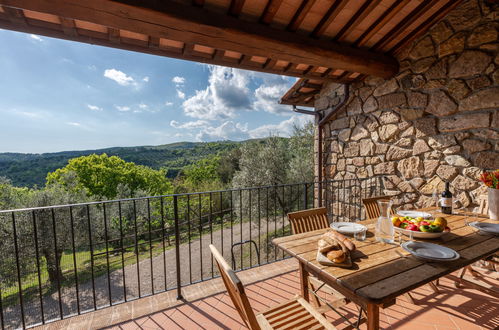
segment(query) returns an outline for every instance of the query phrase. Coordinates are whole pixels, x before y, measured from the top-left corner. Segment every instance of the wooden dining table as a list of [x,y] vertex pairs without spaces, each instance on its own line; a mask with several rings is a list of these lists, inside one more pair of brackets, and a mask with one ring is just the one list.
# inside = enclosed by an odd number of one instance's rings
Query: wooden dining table
[[286,253],[297,259],[299,263],[301,294],[308,302],[309,298],[308,285],[308,277],[310,273],[332,287],[342,294],[348,299],[363,308],[367,315],[367,329],[379,329],[379,310],[390,306],[396,303],[396,298],[412,290],[451,273],[499,251],[499,237],[478,232],[475,228],[466,225],[465,219],[469,221],[476,221],[495,222],[484,217],[472,217],[461,214],[446,215],[441,213],[434,216],[444,216],[451,231],[440,238],[425,241],[438,244],[455,250],[461,255],[458,260],[442,262],[428,262],[416,258],[406,251],[398,244],[388,244],[377,242],[374,236],[375,219],[357,222],[368,226],[368,234],[365,241],[354,241],[357,249],[352,253],[353,267],[349,268],[343,268],[322,265],[317,262],[317,243],[321,235],[329,229],[324,229],[293,235],[276,238],[271,242]]

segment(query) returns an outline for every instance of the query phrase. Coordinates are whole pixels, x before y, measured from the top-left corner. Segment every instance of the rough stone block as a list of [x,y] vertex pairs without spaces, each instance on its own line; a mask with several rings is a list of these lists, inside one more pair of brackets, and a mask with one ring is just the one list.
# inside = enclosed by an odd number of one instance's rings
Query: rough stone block
[[414,143],[413,148],[412,152],[413,154],[414,155],[419,155],[423,153],[427,152],[431,150],[426,141],[422,140],[423,139],[419,139]]
[[467,43],[469,47],[475,47],[486,43],[493,42],[491,43],[497,42],[498,38],[498,34],[496,28],[492,25],[486,24],[478,27],[474,29],[472,34],[467,38]]
[[438,48],[438,53],[439,57],[443,57],[448,55],[462,52],[464,48],[466,34],[461,32],[454,35],[452,37],[445,41],[440,44]]
[[380,127],[378,131],[380,139],[385,142],[386,142],[396,137],[396,136],[399,132],[399,129],[397,125],[393,124],[387,124],[389,125],[384,125]]
[[477,188],[480,184],[476,181],[462,175],[458,175],[452,182],[451,184],[454,188],[455,189],[468,191]]
[[435,49],[433,43],[433,42],[430,36],[425,37],[415,44],[410,52],[409,57],[415,60],[422,58],[431,56],[435,53]]
[[331,122],[330,125],[330,130],[335,130],[339,129],[348,128],[349,126],[349,118],[347,117],[342,117],[344,118],[337,119]]
[[427,183],[422,186],[419,190],[420,193],[427,195],[432,195],[435,190],[438,194],[438,192],[442,192],[445,188],[445,182],[442,180],[437,176],[433,176],[432,178],[427,181]]
[[406,180],[411,179],[415,177],[419,177],[423,174],[424,170],[423,162],[418,157],[412,156],[414,157],[407,158],[400,161],[397,166],[398,171],[401,173],[402,177],[406,179]]
[[489,127],[490,121],[490,113],[465,113],[467,114],[456,115],[448,118],[444,118],[440,119],[439,126],[439,130],[442,132],[452,132],[456,131],[472,129],[481,128],[485,128]]
[[462,100],[459,105],[459,110],[462,111],[476,110],[489,109],[495,109],[499,108],[499,86],[490,88],[477,92],[470,96]]
[[413,150],[400,148],[395,146],[391,146],[386,154],[387,160],[398,160],[406,158],[412,155],[412,151]]
[[478,152],[487,150],[491,148],[491,145],[487,142],[477,139],[467,139],[462,141],[462,145],[465,152],[469,153],[467,154],[472,154]]
[[475,165],[481,168],[486,169],[498,169],[499,167],[499,152],[495,151],[483,151],[485,152],[480,152],[475,155],[474,160]]
[[373,95],[377,97],[395,92],[399,87],[396,79],[394,78],[393,78],[386,81],[375,89]]
[[381,96],[377,98],[380,110],[381,109],[388,109],[392,110],[394,107],[404,105],[406,102],[406,98],[404,93],[394,93]]
[[459,167],[467,167],[471,165],[470,162],[463,157],[459,155],[448,155],[450,156],[446,156],[445,159],[446,163],[452,166]]
[[453,179],[458,173],[458,169],[455,167],[448,165],[443,165],[439,166],[436,173],[442,180],[449,181]]
[[473,51],[464,51],[457,59],[457,60],[450,64],[449,71],[449,77],[453,78],[470,77],[482,73],[488,66],[491,61],[491,57],[485,53],[480,51]]
[[440,163],[439,160],[424,160],[424,176],[427,177],[431,177],[434,175],[439,164]]
[[416,136],[418,137],[429,136],[433,136],[437,134],[436,122],[436,118],[432,117],[425,117],[414,120],[414,127],[416,131]]
[[446,116],[457,112],[457,106],[455,102],[445,93],[441,91],[437,91],[437,92],[430,94],[430,100],[428,105],[425,110],[427,112],[435,115],[436,116]]
[[384,162],[374,166],[374,173],[375,175],[384,174],[394,174],[395,170],[395,162]]

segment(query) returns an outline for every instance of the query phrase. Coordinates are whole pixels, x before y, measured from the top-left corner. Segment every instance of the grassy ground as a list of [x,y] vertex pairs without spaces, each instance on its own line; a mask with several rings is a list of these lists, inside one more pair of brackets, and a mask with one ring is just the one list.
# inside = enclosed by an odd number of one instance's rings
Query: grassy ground
[[[67,250],[63,252],[60,265],[63,276],[60,287],[75,286],[76,281],[75,274],[75,262],[78,278],[78,283],[84,283],[92,280],[92,265],[91,254],[89,250],[84,250],[76,251],[73,256],[72,250]],[[94,247],[93,270],[93,274],[95,278],[105,274],[108,272],[112,272],[137,263],[137,255],[135,252],[135,247],[131,247],[124,249],[123,254],[120,249],[116,250],[109,246],[107,252],[105,247],[97,248]],[[51,294],[57,290],[57,285],[51,286],[49,281],[46,260],[42,256],[40,259],[40,279],[36,271],[23,277],[21,281],[22,285],[23,299],[30,300],[39,295],[39,287],[41,286],[43,295],[47,295]],[[165,251],[174,248],[174,242],[175,238],[170,235],[169,240],[173,245],[169,245],[168,241],[165,237],[164,247],[162,238],[153,238],[150,243],[149,240],[139,240],[137,244],[138,246],[138,256],[139,262],[162,254]],[[3,307],[19,304],[19,293],[18,284],[14,282],[11,286],[2,288],[1,295],[2,303]],[[203,234],[209,233],[210,229],[210,225],[206,225],[200,233],[198,228],[191,230],[190,237],[191,241],[197,239]],[[224,221],[223,227],[221,223],[212,223],[212,229],[214,232],[224,228],[230,228],[231,224],[230,221]],[[188,231],[182,231],[180,239],[182,244],[189,241],[189,236]],[[238,221],[234,221],[233,224],[239,223]],[[249,220],[242,220],[245,222]]]

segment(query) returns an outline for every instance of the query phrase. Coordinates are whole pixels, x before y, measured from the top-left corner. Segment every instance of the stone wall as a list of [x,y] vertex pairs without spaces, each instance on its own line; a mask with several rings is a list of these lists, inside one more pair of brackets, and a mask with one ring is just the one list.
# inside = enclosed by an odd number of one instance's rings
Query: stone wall
[[[477,0],[467,0],[397,56],[400,63],[400,74],[389,80],[371,77],[350,86],[350,96],[346,106],[324,127],[323,162],[323,174],[326,179],[344,179],[382,176],[386,194],[393,195],[397,205],[407,204],[425,207],[430,204],[433,191],[442,192],[445,180],[451,182],[451,190],[464,207],[474,203],[477,196],[484,194],[485,190],[478,180],[478,176],[484,169],[499,168],[499,44],[498,40],[499,10]],[[325,86],[316,100],[316,110],[326,112],[341,100],[343,87],[332,83]]]

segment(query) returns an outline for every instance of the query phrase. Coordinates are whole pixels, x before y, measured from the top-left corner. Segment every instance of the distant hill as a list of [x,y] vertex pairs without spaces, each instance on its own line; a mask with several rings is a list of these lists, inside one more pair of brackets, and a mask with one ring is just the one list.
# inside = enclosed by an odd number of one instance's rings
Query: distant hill
[[14,153],[0,153],[0,175],[9,178],[14,186],[25,186],[29,187],[38,186],[44,186],[47,173],[63,167],[67,164],[69,159],[92,154],[105,154],[118,156],[126,161],[155,168],[168,168],[168,177],[173,178],[177,175],[181,168],[207,156],[223,151],[232,149],[241,144],[241,142],[224,141],[222,142],[181,142],[157,146],[117,147],[103,149],[79,151],[68,151],[53,153],[34,154]]

